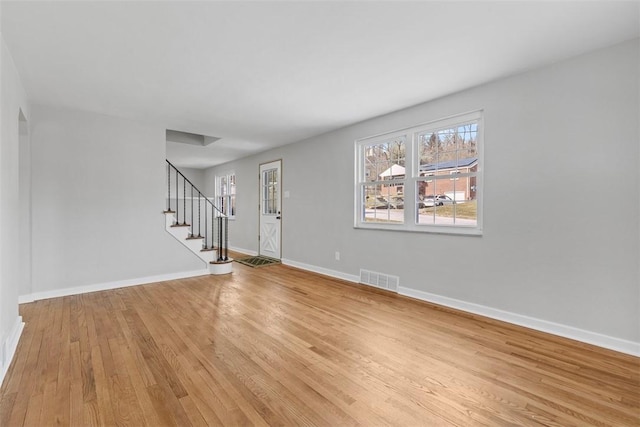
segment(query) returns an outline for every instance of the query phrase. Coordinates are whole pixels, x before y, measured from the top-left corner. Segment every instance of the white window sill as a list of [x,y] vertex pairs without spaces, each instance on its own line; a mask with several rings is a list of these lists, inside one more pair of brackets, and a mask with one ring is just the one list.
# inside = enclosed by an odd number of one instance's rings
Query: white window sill
[[461,226],[455,227],[450,226],[418,225],[409,228],[404,225],[406,224],[358,224],[353,227],[356,229],[381,230],[385,231],[408,232],[416,233],[439,234],[457,235],[476,236],[482,236],[483,232],[482,228],[474,227],[465,227]]

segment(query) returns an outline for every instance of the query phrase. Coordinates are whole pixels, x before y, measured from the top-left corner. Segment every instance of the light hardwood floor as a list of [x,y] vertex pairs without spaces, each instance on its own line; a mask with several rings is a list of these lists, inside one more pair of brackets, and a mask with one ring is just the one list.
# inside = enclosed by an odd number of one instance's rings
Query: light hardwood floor
[[0,392],[0,426],[95,425],[223,425],[428,426],[451,425],[598,425],[631,426],[640,424],[640,361],[633,357],[336,280],[283,266],[254,269],[235,263],[233,275],[201,277],[39,301],[21,306],[20,310],[26,324],[16,355]]

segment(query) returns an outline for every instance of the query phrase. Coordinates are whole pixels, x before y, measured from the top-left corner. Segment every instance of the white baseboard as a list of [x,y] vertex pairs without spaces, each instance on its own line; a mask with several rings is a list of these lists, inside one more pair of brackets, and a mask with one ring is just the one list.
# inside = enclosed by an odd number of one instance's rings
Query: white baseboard
[[259,254],[256,251],[247,249],[230,246],[229,245],[229,250],[237,252],[251,256],[256,256]]
[[398,293],[406,296],[475,314],[544,332],[632,355],[640,357],[640,343],[617,338],[569,326],[497,309],[477,304],[425,292],[405,287],[399,287]]
[[16,351],[20,337],[24,328],[24,323],[21,316],[18,316],[15,321],[13,326],[8,336],[0,345],[0,385],[1,385],[12,361]]
[[[406,287],[398,287],[398,294],[475,314],[559,336],[628,354],[635,356],[640,356],[640,343],[613,337],[569,326],[485,306],[421,291]],[[359,283],[360,277],[357,275],[353,275],[287,259],[281,259],[283,264],[332,277],[352,282]]]
[[206,275],[210,274],[208,269],[191,271],[144,277],[84,286],[47,291],[39,292],[21,296],[20,295],[18,303],[22,304],[44,299],[60,297],[119,288],[139,285],[166,281]]
[[[494,319],[579,341],[620,352],[640,357],[640,343],[613,337],[569,326],[485,306],[401,286],[398,290],[399,294]],[[140,278],[51,291],[39,292],[19,297],[19,303],[26,303],[38,300],[138,285],[198,276],[210,274],[207,269],[193,271]],[[359,284],[359,276],[282,258],[282,264]],[[255,251],[238,248],[229,249],[250,255],[258,255]],[[23,327],[20,317],[20,325],[15,342],[15,346]]]
[[359,283],[360,278],[356,275],[353,275],[333,270],[315,266],[283,258],[281,261],[284,265],[290,266],[317,273],[335,278],[342,279],[350,282]]

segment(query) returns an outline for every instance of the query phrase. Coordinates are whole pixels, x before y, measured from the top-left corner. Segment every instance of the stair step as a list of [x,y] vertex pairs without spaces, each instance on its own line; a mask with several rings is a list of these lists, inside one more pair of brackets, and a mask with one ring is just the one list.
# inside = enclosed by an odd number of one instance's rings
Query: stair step
[[[165,230],[196,256],[205,263],[207,272],[214,275],[231,274],[233,269],[231,262],[217,262],[226,252],[221,254],[220,249],[216,247],[214,238],[215,222],[213,217],[215,206],[213,202],[207,198],[177,169],[167,159],[167,177],[169,181],[166,204],[162,206],[165,219],[164,224]],[[198,216],[195,220],[200,222],[200,204],[202,199],[211,206],[212,219],[209,224],[205,203],[204,236],[200,233],[201,222],[196,230],[195,226],[193,212],[193,199],[190,204],[192,209],[190,220],[192,224],[187,223],[187,212],[186,208],[187,198],[187,183],[191,186],[191,195],[198,194]],[[172,174],[176,178],[175,186],[177,199],[180,186],[179,177],[182,177],[185,208],[181,213],[182,208],[177,200],[173,208],[170,197],[171,187],[170,183]],[[222,238],[223,229],[218,229],[218,239]],[[197,230],[199,235],[194,235]]]
[[211,274],[219,275],[224,274],[231,274],[233,269],[232,264],[233,264],[231,258],[226,261],[211,261],[209,264],[209,270]]

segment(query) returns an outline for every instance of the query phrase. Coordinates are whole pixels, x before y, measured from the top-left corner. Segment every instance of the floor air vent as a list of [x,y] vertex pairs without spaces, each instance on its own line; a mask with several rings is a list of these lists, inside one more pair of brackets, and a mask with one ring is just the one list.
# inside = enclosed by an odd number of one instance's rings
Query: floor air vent
[[376,272],[362,269],[360,271],[360,283],[391,291],[396,292],[398,291],[399,281],[399,277]]

